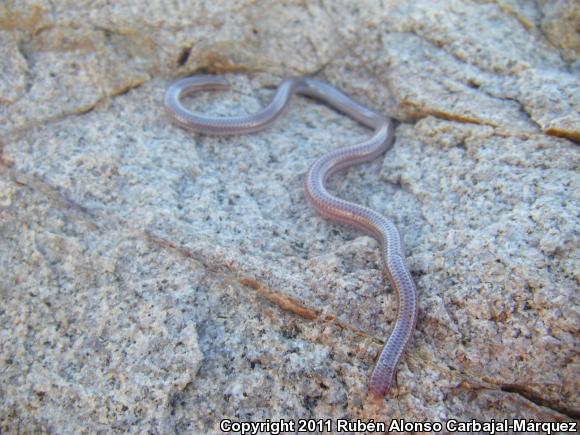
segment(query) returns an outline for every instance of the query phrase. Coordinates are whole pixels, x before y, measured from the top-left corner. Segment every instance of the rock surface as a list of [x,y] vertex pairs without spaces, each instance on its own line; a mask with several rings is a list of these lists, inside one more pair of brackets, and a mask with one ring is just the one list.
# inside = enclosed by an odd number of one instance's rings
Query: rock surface
[[[246,420],[320,418],[425,420],[531,418],[542,422],[580,417],[578,340],[580,265],[578,220],[580,215],[580,110],[579,13],[574,1],[443,1],[280,2],[266,7],[254,1],[206,2],[135,2],[23,0],[0,5],[0,264],[5,274],[0,285],[0,431],[7,432],[91,433],[96,432],[215,433],[221,419]],[[325,151],[365,138],[366,129],[327,108],[298,97],[285,117],[264,133],[237,137],[211,137],[191,134],[169,123],[162,106],[163,92],[176,77],[201,72],[227,74],[233,91],[217,95],[201,94],[187,102],[192,108],[220,116],[256,110],[269,100],[272,90],[284,75],[317,75],[399,120],[394,148],[376,161],[332,178],[330,187],[340,196],[366,204],[395,221],[405,239],[408,261],[418,288],[420,315],[414,339],[399,369],[396,386],[380,404],[366,398],[366,381],[396,315],[395,294],[383,279],[376,241],[353,230],[338,227],[314,214],[301,193],[308,166]]]

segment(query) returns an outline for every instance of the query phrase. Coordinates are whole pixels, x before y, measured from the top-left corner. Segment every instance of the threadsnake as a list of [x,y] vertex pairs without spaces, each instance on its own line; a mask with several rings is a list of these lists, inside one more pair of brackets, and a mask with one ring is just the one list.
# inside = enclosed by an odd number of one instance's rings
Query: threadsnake
[[369,395],[379,399],[388,393],[398,364],[411,338],[417,318],[417,301],[415,285],[405,262],[403,242],[395,225],[381,214],[369,208],[337,198],[327,191],[325,183],[329,176],[341,169],[376,158],[388,150],[395,140],[391,119],[364,106],[328,83],[317,79],[301,77],[286,79],[278,87],[272,100],[265,108],[254,114],[232,117],[209,117],[192,112],[184,107],[181,101],[182,97],[193,92],[228,89],[228,83],[224,78],[216,76],[194,76],[178,80],[167,89],[165,96],[166,111],[174,123],[193,132],[216,135],[237,135],[257,132],[269,126],[285,111],[293,94],[300,94],[318,99],[374,131],[370,138],[360,143],[331,151],[317,159],[309,171],[305,182],[305,193],[313,208],[323,216],[336,222],[356,227],[373,236],[380,244],[382,261],[387,277],[398,296],[398,312],[394,327],[371,375],[369,383]]

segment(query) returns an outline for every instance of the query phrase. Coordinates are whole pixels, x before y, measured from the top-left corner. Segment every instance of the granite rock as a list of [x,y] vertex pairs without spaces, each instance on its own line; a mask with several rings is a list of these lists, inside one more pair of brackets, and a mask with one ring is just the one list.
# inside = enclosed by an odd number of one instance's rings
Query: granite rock
[[[257,421],[308,418],[425,421],[520,418],[560,421],[580,418],[578,341],[580,265],[578,219],[580,215],[578,45],[578,13],[573,1],[445,1],[278,2],[267,7],[253,1],[167,2],[56,2],[29,0],[0,5],[0,265],[5,272],[0,287],[0,431],[75,433],[109,432],[218,433],[220,419]],[[200,94],[186,101],[192,109],[222,116],[255,111],[267,102],[275,86],[287,75],[316,75],[397,119],[395,146],[382,158],[332,177],[330,187],[337,195],[368,205],[393,220],[403,234],[409,266],[418,288],[420,313],[415,336],[400,366],[395,387],[379,404],[367,398],[366,381],[396,316],[396,297],[383,275],[376,241],[355,231],[335,225],[314,214],[303,195],[304,176],[314,159],[332,149],[364,139],[365,128],[312,100],[296,97],[286,115],[266,131],[249,136],[211,137],[190,133],[170,124],[162,106],[164,90],[176,77],[200,72],[226,74],[233,90],[222,94]]]

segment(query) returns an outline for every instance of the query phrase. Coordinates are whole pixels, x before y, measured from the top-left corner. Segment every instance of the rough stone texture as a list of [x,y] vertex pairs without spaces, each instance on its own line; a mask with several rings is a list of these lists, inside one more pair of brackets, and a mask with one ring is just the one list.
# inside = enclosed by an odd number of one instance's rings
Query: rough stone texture
[[[0,4],[0,264],[4,273],[0,286],[0,431],[7,432],[93,433],[97,432],[218,433],[220,418],[243,420],[318,418],[436,420],[526,417],[544,421],[577,418],[580,414],[578,340],[580,176],[580,113],[578,9],[572,1],[446,1],[276,2],[265,7],[261,2],[148,2],[56,2],[28,0]],[[365,138],[365,129],[329,109],[300,97],[270,130],[250,136],[218,138],[190,134],[170,124],[162,108],[163,91],[176,77],[197,72],[228,73],[233,92],[192,97],[190,107],[220,116],[256,110],[268,100],[272,88],[287,74],[315,74],[400,120],[395,147],[383,158],[331,179],[332,191],[375,208],[395,221],[404,236],[410,268],[419,290],[420,317],[414,340],[399,369],[396,388],[379,404],[366,399],[366,381],[396,315],[395,295],[383,279],[376,241],[315,216],[301,193],[308,166],[325,151]]]

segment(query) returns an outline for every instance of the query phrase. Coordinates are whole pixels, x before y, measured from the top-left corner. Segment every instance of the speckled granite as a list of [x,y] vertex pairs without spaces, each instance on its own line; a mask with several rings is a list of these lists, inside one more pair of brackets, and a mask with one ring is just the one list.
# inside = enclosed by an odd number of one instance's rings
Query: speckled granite
[[[178,2],[169,10],[163,2],[48,2],[29,0],[0,5],[0,266],[4,272],[0,287],[0,432],[92,433],[97,432],[216,433],[221,419],[247,420],[321,418],[428,420],[528,418],[557,421],[580,417],[578,339],[580,175],[579,43],[574,1],[443,1],[435,7],[430,1],[283,2],[267,8],[255,2]],[[396,144],[385,157],[331,179],[336,194],[369,205],[395,221],[404,236],[409,264],[418,287],[420,315],[416,334],[397,375],[397,386],[380,404],[367,401],[366,381],[396,315],[395,295],[383,279],[376,241],[313,215],[301,189],[307,168],[322,152],[365,138],[366,130],[326,107],[298,97],[285,117],[264,133],[237,137],[196,136],[170,124],[162,108],[163,91],[176,77],[197,72],[227,73],[233,92],[216,95],[203,94],[189,100],[191,108],[221,116],[259,109],[285,75],[315,74],[398,119]]]

